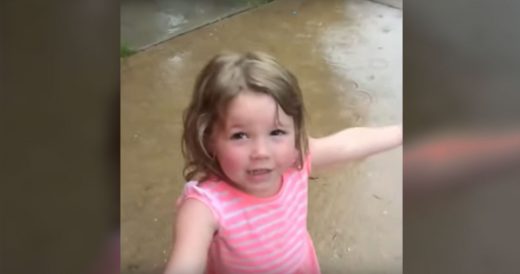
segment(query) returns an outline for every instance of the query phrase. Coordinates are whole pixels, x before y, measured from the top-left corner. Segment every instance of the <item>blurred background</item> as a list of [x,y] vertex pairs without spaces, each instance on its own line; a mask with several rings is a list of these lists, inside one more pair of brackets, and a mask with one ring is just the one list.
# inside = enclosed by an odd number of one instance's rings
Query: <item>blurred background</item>
[[404,30],[404,131],[405,135],[404,172],[404,273],[518,273],[520,254],[516,250],[520,243],[517,233],[520,229],[520,219],[517,211],[520,205],[517,195],[520,191],[520,76],[520,33],[517,28],[519,1],[428,1],[405,1]]

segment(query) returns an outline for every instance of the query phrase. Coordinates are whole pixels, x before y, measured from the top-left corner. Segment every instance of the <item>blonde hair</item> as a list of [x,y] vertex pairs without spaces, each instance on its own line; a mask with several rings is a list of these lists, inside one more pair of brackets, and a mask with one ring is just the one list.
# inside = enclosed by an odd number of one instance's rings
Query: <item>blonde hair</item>
[[258,52],[249,52],[244,54],[232,53],[221,53],[212,58],[205,66],[197,77],[191,101],[184,113],[183,121],[184,129],[182,137],[182,152],[185,158],[184,176],[186,180],[204,179],[212,175],[223,179],[227,178],[219,166],[218,162],[208,149],[209,139],[217,123],[221,120],[230,101],[242,91],[251,91],[269,95],[273,98],[286,114],[293,118],[295,129],[295,144],[299,154],[296,164],[298,168],[302,168],[304,158],[308,150],[308,143],[304,118],[305,113],[302,95],[297,79],[293,74],[277,62],[272,56]]

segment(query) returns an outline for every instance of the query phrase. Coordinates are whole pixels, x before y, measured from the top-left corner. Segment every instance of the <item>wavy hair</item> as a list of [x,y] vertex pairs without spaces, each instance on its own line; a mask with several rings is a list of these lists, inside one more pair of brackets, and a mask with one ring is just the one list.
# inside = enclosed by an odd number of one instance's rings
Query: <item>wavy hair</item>
[[183,121],[182,150],[185,160],[185,164],[183,174],[186,180],[202,180],[212,175],[223,179],[227,178],[220,167],[217,161],[208,148],[212,132],[218,122],[224,119],[225,111],[230,101],[243,91],[257,92],[271,96],[287,115],[293,118],[295,129],[295,144],[299,154],[297,161],[297,168],[302,168],[304,158],[308,150],[308,141],[305,126],[305,110],[301,90],[295,76],[280,64],[270,55],[259,52],[248,52],[243,54],[235,53],[221,53],[212,58],[204,67],[197,77],[190,104],[184,112]]

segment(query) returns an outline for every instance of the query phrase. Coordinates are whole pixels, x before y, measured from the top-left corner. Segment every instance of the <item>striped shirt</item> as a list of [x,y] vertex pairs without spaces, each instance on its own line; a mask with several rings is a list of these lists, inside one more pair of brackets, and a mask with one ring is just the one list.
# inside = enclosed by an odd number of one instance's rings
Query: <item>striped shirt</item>
[[290,169],[283,174],[282,185],[278,193],[271,197],[265,198],[259,198],[247,194],[222,181],[216,180],[209,180],[202,182],[191,181],[187,183],[179,202],[189,199],[196,199],[204,203],[212,212],[218,223],[218,229],[213,238],[208,253],[206,272],[207,274],[260,273],[309,274],[320,273],[319,267],[314,247],[306,226],[307,214],[309,159],[308,157],[303,170]]

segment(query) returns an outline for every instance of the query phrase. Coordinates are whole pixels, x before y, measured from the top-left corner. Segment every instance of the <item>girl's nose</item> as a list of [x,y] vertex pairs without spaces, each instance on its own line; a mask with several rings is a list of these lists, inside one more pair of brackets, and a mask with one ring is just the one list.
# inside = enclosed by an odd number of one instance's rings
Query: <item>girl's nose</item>
[[269,152],[267,143],[263,140],[256,140],[253,144],[252,150],[250,155],[252,159],[261,159],[268,158],[269,156]]

